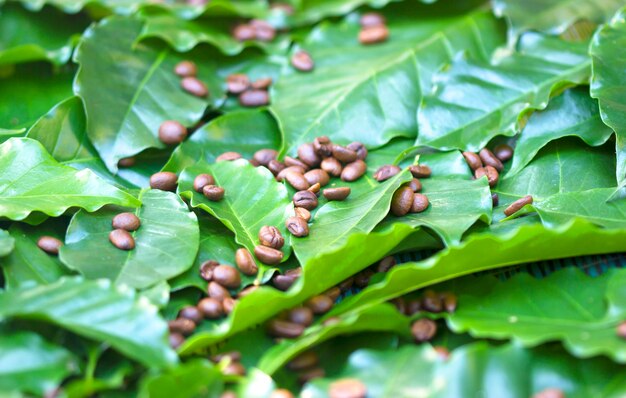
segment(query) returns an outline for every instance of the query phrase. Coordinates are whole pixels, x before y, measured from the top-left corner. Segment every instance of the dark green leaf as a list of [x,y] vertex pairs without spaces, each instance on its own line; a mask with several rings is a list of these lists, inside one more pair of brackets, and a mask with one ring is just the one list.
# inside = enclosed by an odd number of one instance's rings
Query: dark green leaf
[[139,393],[139,398],[165,398],[174,397],[186,398],[203,397],[207,398],[212,397],[218,398],[223,387],[221,372],[211,363],[205,359],[196,359],[185,363],[164,373],[156,375],[150,375],[143,379],[141,389]]

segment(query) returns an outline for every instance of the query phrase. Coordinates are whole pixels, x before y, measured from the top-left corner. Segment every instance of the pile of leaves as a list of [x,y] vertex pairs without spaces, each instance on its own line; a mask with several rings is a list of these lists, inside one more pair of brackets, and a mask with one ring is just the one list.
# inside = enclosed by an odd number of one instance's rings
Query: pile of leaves
[[[568,397],[623,397],[626,393],[626,268],[566,267],[580,260],[549,260],[624,252],[626,246],[626,8],[623,0],[438,0],[288,0],[276,5],[264,0],[219,0],[192,2],[121,0],[4,0],[0,8],[0,396],[110,397],[218,397],[229,390],[242,397],[269,397],[278,387],[306,397],[324,397],[338,379],[359,379],[370,397],[464,396],[522,397],[559,392]],[[280,161],[321,135],[340,145],[362,142],[368,150],[366,175],[348,185],[333,177],[331,186],[350,186],[352,192],[344,202],[319,199],[307,237],[291,237],[284,223],[294,212],[292,187],[249,161],[259,149],[274,148]],[[238,298],[227,317],[198,321],[194,331],[172,347],[168,323],[208,294],[198,269],[208,260],[233,266],[238,248],[254,251],[262,225],[276,226],[286,238],[280,265],[259,264],[257,275],[241,275],[242,283],[229,293]],[[293,339],[268,335],[268,324],[326,291],[336,302]],[[433,175],[420,181],[431,205],[423,212],[397,217],[388,212],[395,191],[412,179],[408,166],[428,165]],[[492,188],[486,177],[476,178],[461,153],[501,144],[516,149]],[[226,89],[227,76],[243,72],[253,80],[271,77],[268,106],[244,107]],[[141,219],[134,250],[122,251],[108,241],[112,217],[126,210]],[[373,10],[384,17],[388,39],[367,46],[359,42],[360,18]],[[193,96],[183,90],[173,68],[184,59],[193,62],[210,95]],[[251,20],[267,21],[276,31],[271,40],[237,40],[232,29]],[[227,193],[220,203],[193,192],[193,177],[209,170]],[[458,301],[447,312],[412,310],[405,308],[436,292],[448,292]],[[158,136],[164,120],[176,120],[191,131],[179,145],[165,145]],[[178,175],[177,192],[150,189],[149,177],[163,170]],[[429,342],[416,342],[410,328],[420,318],[436,321],[437,332]],[[275,278],[301,266],[301,274],[286,291],[275,288]],[[533,262],[550,271],[545,278],[517,272],[511,266]],[[397,165],[404,170],[383,183],[372,176],[383,165]],[[315,64],[311,72],[296,69],[291,58],[305,50]],[[531,194],[534,201],[510,217],[503,212],[512,202]],[[42,235],[64,242],[57,255],[40,249]],[[294,359],[314,356],[314,372],[294,372]],[[243,160],[215,162],[223,152],[238,152]],[[586,259],[588,266],[608,257]],[[381,269],[381,260],[398,264]]]

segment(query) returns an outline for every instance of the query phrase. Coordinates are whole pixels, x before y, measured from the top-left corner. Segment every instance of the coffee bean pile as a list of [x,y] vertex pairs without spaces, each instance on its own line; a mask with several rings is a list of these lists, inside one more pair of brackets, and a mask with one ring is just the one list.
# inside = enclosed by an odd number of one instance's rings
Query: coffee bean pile
[[209,359],[214,363],[219,363],[224,361],[228,364],[222,369],[222,373],[227,376],[245,376],[247,372],[245,368],[241,363],[241,353],[237,351],[231,351],[211,356]]
[[238,96],[239,104],[245,107],[257,107],[267,105],[270,103],[268,90],[272,83],[272,79],[268,77],[259,79],[251,82],[248,76],[244,74],[239,73],[229,75],[226,80],[227,93]]
[[282,260],[284,256],[283,252],[280,250],[283,246],[285,242],[283,236],[277,228],[273,226],[263,226],[259,231],[258,236],[260,245],[257,245],[254,249],[255,256],[261,261],[266,264],[273,265],[279,264]]
[[135,247],[135,241],[133,236],[129,233],[138,230],[141,224],[139,219],[134,213],[124,212],[115,216],[112,221],[112,226],[113,230],[110,232],[109,237],[110,242],[116,247],[121,250],[133,250]]
[[243,23],[238,25],[233,29],[232,34],[233,37],[240,42],[252,40],[256,40],[264,42],[269,42],[273,41],[276,35],[276,31],[274,27],[264,20],[257,19],[253,19],[247,23]]
[[209,174],[204,173],[199,175],[195,177],[193,184],[194,190],[199,193],[202,193],[208,200],[216,202],[221,201],[224,197],[225,193],[225,189],[216,185],[213,177]]
[[[431,169],[426,165],[413,165],[408,168],[414,178],[394,192],[391,203],[391,213],[396,216],[400,217],[410,213],[419,213],[424,211],[429,207],[430,203],[426,195],[419,193],[422,189],[422,185],[419,178],[428,178],[431,174]],[[379,181],[383,181],[394,176],[402,170],[398,167],[393,165],[385,165],[378,169],[374,176]]]
[[49,236],[41,236],[37,242],[37,246],[42,250],[48,254],[53,255],[58,255],[59,249],[63,246],[63,242],[56,238]]
[[374,44],[383,42],[387,40],[389,36],[389,31],[386,25],[385,18],[379,14],[374,12],[370,12],[362,15],[360,19],[361,30],[360,31],[358,37],[360,43],[366,45]]

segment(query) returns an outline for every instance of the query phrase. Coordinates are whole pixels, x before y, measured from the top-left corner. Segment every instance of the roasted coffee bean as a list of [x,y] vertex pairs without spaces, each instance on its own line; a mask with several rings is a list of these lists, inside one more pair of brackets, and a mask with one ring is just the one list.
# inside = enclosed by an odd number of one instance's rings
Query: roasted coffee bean
[[210,357],[210,360],[214,363],[218,363],[226,359],[232,362],[240,362],[242,358],[241,353],[238,351],[229,351],[227,352],[219,353]]
[[421,301],[419,300],[412,300],[407,303],[407,310],[406,314],[409,316],[413,315],[418,312],[422,310]]
[[321,378],[325,376],[325,372],[323,368],[318,367],[314,367],[316,368],[307,369],[303,371],[299,372],[297,380],[299,384],[303,385],[314,379]]
[[238,398],[237,394],[233,391],[226,391],[222,393],[219,398]]
[[334,158],[345,164],[355,162],[357,159],[357,155],[356,151],[347,148],[336,144],[332,146],[332,154]]
[[391,205],[391,212],[396,216],[403,216],[407,214],[411,209],[413,202],[414,193],[410,187],[403,186],[396,190],[392,198]]
[[255,256],[261,261],[266,264],[270,265],[274,265],[278,264],[282,261],[284,254],[280,251],[270,247],[260,245],[255,247],[254,252]]
[[309,170],[310,168],[307,164],[298,159],[289,156],[285,156],[284,161],[285,165],[290,167],[291,166],[297,166],[303,169],[303,173]]
[[305,306],[311,309],[313,313],[318,315],[323,314],[329,311],[333,307],[334,302],[331,298],[327,296],[322,294],[322,295],[315,296],[309,299],[305,304]]
[[226,298],[232,297],[231,296],[228,290],[218,283],[216,282],[211,281],[208,285],[207,290],[208,296],[217,300],[221,302]]
[[474,174],[476,179],[486,176],[490,187],[495,187],[499,180],[499,173],[494,167],[490,166],[487,166],[476,169]]
[[150,177],[149,183],[151,188],[160,190],[167,191],[175,192],[177,187],[178,180],[176,174],[169,172],[157,172]]
[[258,19],[254,19],[250,21],[250,25],[255,29],[255,36],[258,40],[266,42],[272,41],[275,37],[276,33],[274,27],[267,22],[263,20]]
[[320,164],[321,160],[320,156],[319,156],[314,148],[313,144],[309,143],[305,143],[298,147],[297,153],[300,160],[306,164],[311,167],[316,167]]
[[219,263],[213,260],[207,260],[200,264],[199,271],[201,277],[206,281],[208,282],[212,280],[213,276],[213,271],[218,265],[219,267]]
[[113,218],[112,223],[112,227],[115,229],[123,229],[129,231],[134,231],[140,228],[141,223],[139,219],[135,214],[129,212],[125,212],[117,215]]
[[225,161],[232,161],[237,160],[242,158],[242,154],[235,152],[230,151],[232,152],[227,152],[223,153],[216,158],[215,160],[216,162]]
[[341,282],[338,286],[342,292],[345,292],[349,290],[352,286],[354,282],[354,277],[351,277]]
[[479,168],[483,167],[483,163],[479,155],[473,152],[472,152],[467,151],[462,153],[468,165],[473,172]]
[[419,193],[415,193],[413,197],[413,200],[410,211],[412,213],[420,213],[426,210],[429,206],[429,201],[427,196]]
[[195,177],[193,184],[194,188],[195,191],[201,193],[203,192],[203,188],[208,185],[214,185],[215,181],[213,177],[209,174],[199,174],[199,175]]
[[303,175],[306,171],[305,169],[299,166],[289,166],[284,168],[280,171],[278,173],[276,176],[276,180],[280,182],[282,182],[285,178],[286,174],[291,172],[295,172]]
[[300,371],[311,368],[319,364],[319,358],[317,354],[313,351],[306,351],[301,353],[289,362],[288,362],[286,366],[288,370],[295,371]]
[[260,149],[262,150],[259,150],[253,155],[253,159],[257,161],[260,165],[267,166],[268,166],[271,161],[276,159],[278,154],[277,150],[271,149]]
[[49,236],[42,236],[37,240],[37,245],[40,249],[49,254],[54,255],[58,255],[60,247],[63,246],[63,242],[56,238]]
[[321,188],[321,185],[318,183],[314,183],[316,184],[311,185],[307,190],[313,193],[318,194]]
[[186,306],[181,309],[178,316],[179,318],[183,318],[188,319],[192,321],[196,324],[197,324],[202,321],[203,317],[203,315],[196,306]]
[[274,159],[269,161],[267,166],[270,171],[276,176],[286,167],[284,164]]
[[334,303],[337,299],[341,294],[341,289],[337,286],[333,286],[335,287],[332,287],[323,293],[323,295],[328,296]]
[[308,223],[311,219],[311,214],[307,209],[300,207],[296,207],[295,209],[294,207],[295,216],[300,218],[304,220],[304,221]]
[[499,204],[499,197],[497,193],[492,193],[491,195],[492,201],[492,205],[493,207],[497,207]]
[[565,393],[561,390],[557,388],[547,388],[545,389],[540,391],[533,395],[532,398],[566,398],[566,397]]
[[235,261],[237,266],[241,272],[245,275],[252,276],[258,274],[258,267],[254,260],[252,254],[245,248],[239,248],[236,252],[235,257]]
[[240,291],[237,295],[238,298],[241,298],[246,296],[250,294],[259,289],[259,286],[257,285],[249,285]]
[[209,93],[207,86],[201,81],[195,77],[186,77],[181,80],[181,85],[182,89],[195,96],[202,98],[207,97]]
[[438,354],[440,358],[444,360],[448,360],[450,356],[450,352],[446,347],[440,346],[436,346],[432,348],[434,349],[434,351]]
[[431,290],[426,290],[422,298],[422,308],[426,311],[433,313],[440,313],[443,309],[443,303],[440,295]]
[[422,189],[422,185],[419,179],[415,178],[413,178],[410,182],[406,184],[414,193],[420,192]]
[[313,313],[311,309],[307,307],[297,307],[290,310],[287,317],[289,321],[307,327],[312,324],[313,320]]
[[346,199],[350,194],[352,190],[348,187],[339,187],[335,188],[328,188],[323,191],[323,196],[330,201],[341,201]]
[[503,169],[503,165],[501,161],[488,149],[487,148],[483,148],[479,153],[479,155],[485,166],[490,166],[494,168],[500,173]]
[[256,32],[255,28],[250,25],[246,24],[237,25],[233,31],[233,36],[236,40],[240,41],[244,41],[253,40],[256,38]]
[[304,332],[305,326],[291,322],[278,319],[274,319],[269,321],[267,326],[267,330],[270,335],[275,337],[286,338],[296,338],[300,336]]
[[533,203],[533,197],[529,195],[527,195],[517,200],[507,207],[504,211],[505,216],[510,216],[522,209],[525,205],[529,205]]
[[623,321],[617,326],[616,331],[617,336],[623,339],[626,339],[626,321]]
[[364,27],[360,30],[358,38],[360,43],[366,45],[372,44],[379,43],[386,41],[389,35],[389,29],[384,25],[378,25],[376,26]]
[[225,192],[224,188],[214,185],[207,185],[203,187],[202,191],[204,195],[208,200],[213,201],[219,201],[223,199],[225,194]]
[[363,27],[369,27],[374,26],[385,25],[385,19],[381,14],[374,12],[367,12],[369,13],[364,13],[360,18],[360,25]]
[[222,373],[226,376],[245,376],[246,372],[246,370],[244,366],[239,362],[231,361],[222,371]]
[[116,229],[111,231],[109,235],[109,239],[112,244],[119,249],[124,250],[131,250],[135,248],[135,241],[131,234],[127,231],[122,229]]
[[323,158],[330,157],[332,154],[332,143],[328,136],[321,136],[316,138],[315,138],[312,144],[316,152],[319,156]]
[[384,181],[396,175],[401,172],[401,168],[397,166],[393,165],[383,165],[376,171],[374,175],[374,179],[380,182]]
[[493,151],[494,155],[502,162],[505,162],[509,160],[513,157],[514,152],[512,147],[506,144],[500,144],[495,147]]
[[342,322],[342,320],[341,318],[337,316],[333,316],[333,317],[326,318],[322,323],[322,325],[328,327]]
[[182,345],[183,344],[185,340],[184,336],[180,333],[170,333],[169,336],[169,344],[171,348],[176,349]]
[[226,288],[234,289],[240,286],[241,282],[241,278],[239,272],[233,267],[226,265],[218,265],[213,271],[213,280]]
[[250,89],[252,90],[247,90],[241,93],[238,98],[240,105],[247,107],[256,107],[268,105],[270,102],[270,98],[268,92],[264,90],[260,90]]
[[247,75],[243,74],[232,74],[227,77],[226,81],[227,91],[233,94],[239,94],[247,90],[250,85],[250,82]]
[[341,175],[343,168],[342,164],[336,159],[332,157],[328,157],[323,159],[321,163],[321,169],[325,171],[330,175],[335,177],[339,177]]
[[261,90],[266,90],[272,85],[273,81],[271,77],[267,77],[265,78],[261,78],[256,80],[251,83],[251,87],[254,89]]
[[453,293],[447,292],[443,292],[445,293],[441,293],[440,298],[442,302],[443,308],[446,312],[451,313],[455,312],[457,305],[457,297]]
[[374,274],[374,272],[368,269],[366,269],[356,274],[354,278],[354,285],[359,288],[363,288],[367,286],[369,283],[370,279]]
[[168,326],[170,333],[179,333],[185,336],[191,334],[195,330],[196,324],[192,321],[188,319],[184,318],[177,318],[168,322]]
[[294,398],[294,396],[289,390],[285,389],[277,389],[273,391],[272,392],[269,398]]
[[314,70],[314,62],[309,53],[305,51],[301,50],[292,55],[291,59],[291,63],[294,68],[300,71],[304,72],[308,72]]
[[322,169],[314,169],[304,173],[304,177],[310,185],[317,183],[319,183],[322,187],[328,184],[330,180],[330,177],[328,173]]
[[275,249],[281,249],[283,246],[285,241],[280,231],[276,227],[272,226],[263,226],[258,233],[258,237],[261,244]]
[[411,327],[411,332],[415,341],[419,343],[428,341],[432,339],[435,335],[437,331],[437,327],[436,323],[432,320],[426,318],[422,318],[414,322]]
[[284,274],[286,275],[277,275],[273,277],[272,282],[273,286],[282,291],[285,291],[289,289],[297,279],[297,276],[290,275]]
[[118,167],[123,168],[128,168],[134,166],[136,162],[136,159],[133,157],[125,157],[127,158],[123,158],[118,161]]
[[309,232],[309,228],[307,222],[303,219],[299,217],[289,217],[286,221],[286,228],[293,236],[298,237],[304,237],[308,236]]
[[394,257],[392,256],[387,256],[379,261],[377,268],[377,272],[387,272],[393,267],[396,265],[396,261]]
[[226,315],[231,314],[238,301],[234,299],[231,297],[226,297],[222,302],[223,308]]
[[346,165],[343,169],[341,173],[341,179],[344,181],[351,182],[356,180],[362,176],[366,171],[367,167],[364,161],[359,159],[355,161]]
[[432,172],[429,166],[425,165],[413,165],[409,167],[409,170],[413,176],[413,177],[418,178],[426,178],[430,177]]
[[199,301],[197,305],[198,309],[206,319],[217,319],[223,316],[224,312],[222,304],[222,301],[212,297],[206,297]]
[[160,141],[167,145],[176,145],[184,141],[188,134],[187,129],[180,122],[169,120],[162,123],[159,128],[158,135]]
[[351,378],[344,378],[346,379],[341,379],[330,384],[328,392],[330,398],[366,398],[367,394],[367,388],[364,383],[363,383],[357,379]]
[[360,142],[353,142],[348,145],[347,144],[347,148],[356,152],[357,154],[357,159],[363,160],[367,159],[368,151],[364,144]]
[[317,196],[313,193],[305,190],[302,190],[295,193],[293,197],[293,202],[295,207],[302,207],[308,210],[312,210],[316,208],[318,204]]
[[195,63],[191,61],[185,60],[175,65],[174,71],[177,76],[184,77],[193,77],[197,75],[197,67]]

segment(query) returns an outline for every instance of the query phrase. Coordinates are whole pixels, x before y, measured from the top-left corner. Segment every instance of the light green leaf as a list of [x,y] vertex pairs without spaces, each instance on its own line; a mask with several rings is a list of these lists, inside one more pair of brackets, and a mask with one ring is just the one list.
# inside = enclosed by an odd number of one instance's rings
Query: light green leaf
[[15,240],[8,232],[4,230],[0,230],[0,257],[3,257],[9,255],[14,249],[15,244]]
[[147,375],[141,382],[141,388],[139,394],[139,398],[167,398],[171,397],[186,398],[204,397],[208,398],[212,397],[217,398],[220,394],[223,387],[222,376],[220,372],[212,363],[205,359],[195,359],[180,365],[164,373],[155,375]]

